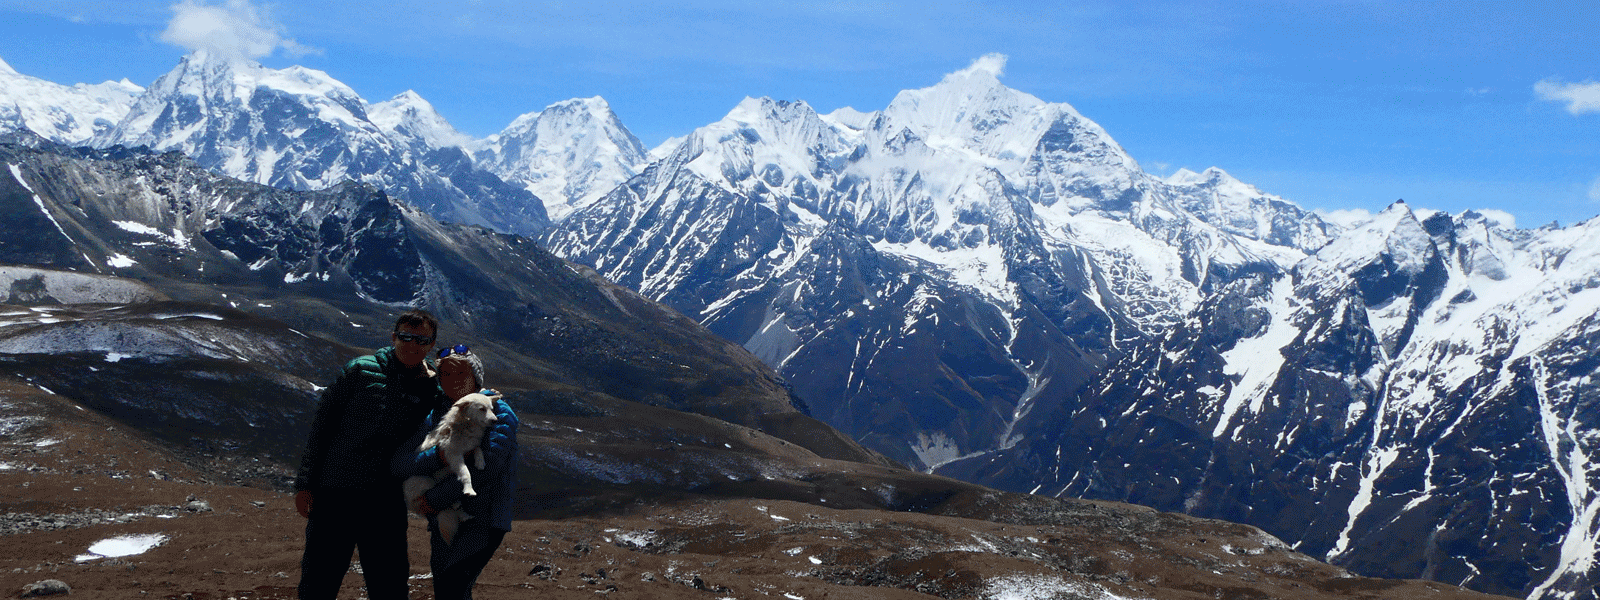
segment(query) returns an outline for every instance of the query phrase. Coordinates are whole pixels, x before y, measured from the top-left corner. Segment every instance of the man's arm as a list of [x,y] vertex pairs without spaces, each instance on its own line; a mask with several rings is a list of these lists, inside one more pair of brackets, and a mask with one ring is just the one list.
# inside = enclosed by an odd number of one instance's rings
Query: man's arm
[[348,401],[348,373],[342,372],[333,384],[322,392],[312,424],[306,447],[303,453],[294,483],[296,508],[303,517],[309,517],[312,501],[312,489],[319,477],[322,464],[332,440],[337,434],[338,424],[342,417]]

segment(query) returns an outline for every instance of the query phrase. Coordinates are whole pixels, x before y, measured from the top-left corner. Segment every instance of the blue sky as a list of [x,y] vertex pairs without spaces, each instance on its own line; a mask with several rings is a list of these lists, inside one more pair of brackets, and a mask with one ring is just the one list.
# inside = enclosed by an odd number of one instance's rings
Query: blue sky
[[[1366,2],[1362,1],[1172,2],[705,1],[652,2],[455,0],[451,1],[160,0],[0,0],[0,58],[22,73],[66,84],[126,78],[147,86],[195,45],[249,41],[239,47],[272,68],[298,64],[326,71],[374,103],[413,88],[464,132],[480,137],[496,132],[519,115],[571,97],[604,96],[628,127],[649,146],[717,120],[746,96],[806,101],[823,113],[848,105],[864,111],[883,109],[899,90],[925,87],[989,52],[1009,56],[1002,82],[1046,100],[1070,104],[1101,125],[1153,174],[1217,166],[1265,190],[1313,209],[1375,211],[1402,197],[1414,206],[1444,210],[1493,209],[1515,214],[1519,226],[1578,222],[1600,212],[1600,2]],[[206,37],[206,15],[233,19]]]

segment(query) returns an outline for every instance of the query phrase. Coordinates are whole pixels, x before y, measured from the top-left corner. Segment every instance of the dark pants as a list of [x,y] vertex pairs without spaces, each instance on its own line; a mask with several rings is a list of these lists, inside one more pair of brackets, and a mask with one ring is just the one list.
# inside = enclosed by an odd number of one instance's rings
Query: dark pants
[[486,527],[472,525],[470,521],[458,531],[455,546],[446,546],[435,529],[431,536],[431,552],[430,565],[432,569],[435,600],[472,600],[471,591],[477,579],[494,555],[503,539],[505,532]]
[[400,490],[385,488],[378,492],[317,492],[313,499],[312,511],[306,527],[306,545],[302,560],[298,595],[301,600],[330,600],[335,599],[352,559],[352,552],[358,550],[368,597],[373,600],[408,599],[409,560],[407,554],[406,511]]

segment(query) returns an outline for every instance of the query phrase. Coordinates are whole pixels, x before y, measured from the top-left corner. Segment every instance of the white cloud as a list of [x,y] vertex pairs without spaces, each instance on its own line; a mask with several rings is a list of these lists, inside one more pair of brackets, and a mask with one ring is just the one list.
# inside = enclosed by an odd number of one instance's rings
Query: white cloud
[[1373,216],[1371,212],[1365,209],[1343,209],[1330,211],[1321,209],[1313,211],[1324,220],[1347,229],[1352,229],[1360,226],[1372,220]]
[[972,64],[961,70],[951,74],[951,76],[958,77],[969,75],[978,72],[985,72],[996,78],[1002,77],[1009,56],[998,53],[991,53],[974,60]]
[[1600,178],[1597,178],[1592,184],[1588,192],[1588,197],[1591,201],[1600,202]]
[[319,50],[305,46],[286,36],[282,26],[272,21],[263,11],[246,0],[227,0],[222,4],[212,4],[194,0],[185,0],[171,7],[174,16],[160,36],[163,41],[192,50],[204,50],[225,56],[254,59],[267,56],[281,48],[291,55],[318,54]]
[[1549,78],[1536,83],[1534,89],[1540,99],[1550,101],[1563,102],[1567,103],[1567,110],[1574,115],[1579,115],[1589,112],[1600,112],[1600,82],[1588,81],[1581,83],[1562,83]]

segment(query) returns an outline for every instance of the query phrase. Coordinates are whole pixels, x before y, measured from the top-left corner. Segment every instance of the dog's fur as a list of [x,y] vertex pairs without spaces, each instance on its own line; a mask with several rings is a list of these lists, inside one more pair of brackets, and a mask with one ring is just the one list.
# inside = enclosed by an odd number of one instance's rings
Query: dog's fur
[[[433,430],[429,432],[417,450],[419,452],[435,447],[446,466],[431,476],[414,476],[404,481],[404,492],[411,511],[420,513],[423,495],[446,476],[453,475],[463,483],[465,496],[476,496],[466,461],[469,454],[473,457],[477,468],[482,469],[486,466],[481,447],[483,437],[489,426],[496,421],[493,400],[482,394],[475,393],[464,396],[455,402]],[[436,521],[442,537],[447,544],[452,543],[460,523],[472,517],[462,511],[459,504],[439,511]]]

